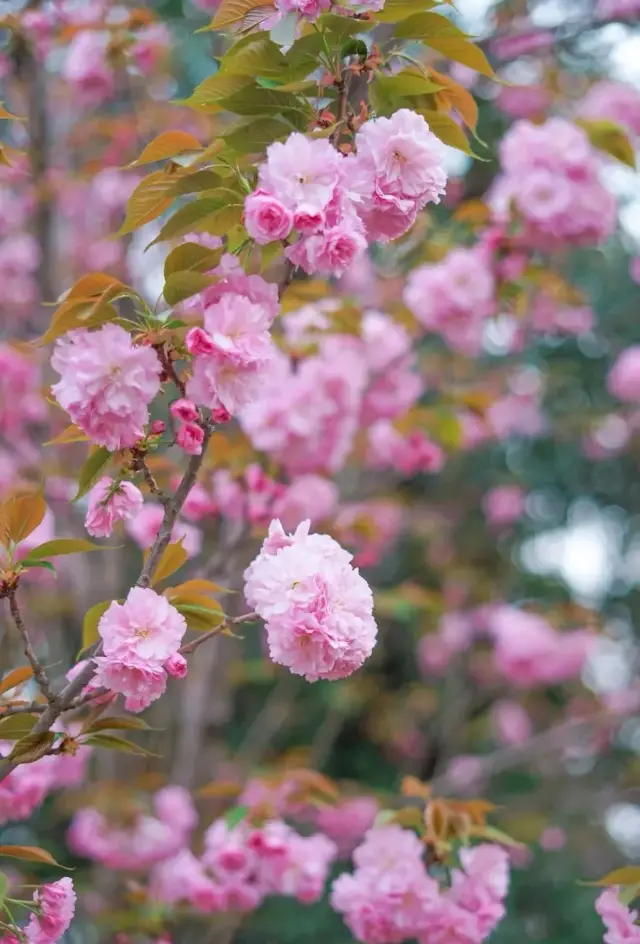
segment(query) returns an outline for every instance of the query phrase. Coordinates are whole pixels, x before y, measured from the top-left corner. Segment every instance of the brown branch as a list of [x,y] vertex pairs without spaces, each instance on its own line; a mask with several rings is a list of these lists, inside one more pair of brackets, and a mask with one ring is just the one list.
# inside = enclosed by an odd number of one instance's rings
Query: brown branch
[[349,94],[351,83],[352,73],[346,69],[339,80],[334,83],[338,93],[338,112],[336,125],[329,138],[329,142],[337,149],[339,140],[343,130],[347,126],[349,118]]
[[[136,583],[137,587],[149,587],[154,572],[170,540],[174,525],[187,497],[197,478],[214,425],[208,421],[204,425],[204,440],[201,454],[191,457],[183,477],[175,493],[165,506],[164,517],[158,533]],[[95,669],[92,659],[101,651],[101,644],[97,643],[86,653],[87,664],[81,672],[67,684],[47,707],[35,725],[31,733],[38,734],[49,730],[60,715],[66,711],[79,706],[76,701],[95,674]],[[0,782],[5,779],[18,764],[5,759],[0,761]]]
[[24,651],[33,671],[33,675],[40,689],[50,706],[57,706],[57,697],[53,691],[47,675],[42,665],[38,659],[32,646],[16,597],[16,593],[13,589],[8,595],[10,611],[17,630],[22,639]]
[[258,614],[254,612],[251,612],[234,618],[227,618],[219,625],[203,633],[190,642],[182,646],[179,650],[179,654],[186,655],[192,653],[203,643],[222,632],[226,628],[231,625],[235,625],[251,621],[257,618]]

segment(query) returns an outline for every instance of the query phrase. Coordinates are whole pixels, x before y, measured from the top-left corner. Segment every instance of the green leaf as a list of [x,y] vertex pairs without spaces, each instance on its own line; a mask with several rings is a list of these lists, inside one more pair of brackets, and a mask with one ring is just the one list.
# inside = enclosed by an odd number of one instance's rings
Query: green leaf
[[588,886],[633,886],[640,882],[640,866],[625,866],[609,872],[605,876],[598,880],[594,881],[585,881],[579,883]]
[[316,22],[320,29],[324,31],[329,42],[338,44],[343,42],[349,38],[373,29],[376,24],[373,19],[364,20],[359,18],[342,16],[331,13],[324,13]]
[[174,604],[177,610],[184,615],[188,623],[190,622],[190,617],[194,617],[198,618],[198,623],[206,624],[206,628],[212,628],[223,623],[225,618],[224,614],[219,608],[215,609],[193,604],[183,603],[178,604]]
[[81,468],[78,479],[78,491],[72,501],[77,501],[85,495],[96,483],[109,463],[112,455],[106,447],[98,447],[89,456]]
[[9,882],[7,877],[4,873],[0,872],[0,911],[2,910],[4,901],[6,897],[9,886]]
[[482,50],[473,43],[468,35],[447,18],[436,13],[424,12],[414,14],[398,24],[395,30],[395,37],[405,39],[420,39],[428,46],[434,49],[446,58],[459,62],[480,73],[491,78],[494,77],[494,72]]
[[150,730],[149,725],[142,719],[138,717],[127,716],[123,717],[112,717],[100,718],[93,722],[85,729],[83,733],[92,734],[109,730]]
[[0,845],[0,856],[18,859],[26,861],[35,862],[52,865],[62,868],[66,868],[59,863],[50,853],[45,850],[38,847],[13,845]]
[[358,56],[363,59],[367,59],[369,51],[367,45],[362,39],[351,39],[344,43],[340,51],[341,58],[345,58],[353,56]]
[[200,272],[190,271],[179,271],[169,276],[166,281],[163,290],[164,298],[171,307],[175,306],[186,299],[195,295],[212,285],[216,283],[217,279],[206,276]]
[[36,561],[41,564],[43,558],[109,549],[105,547],[84,539],[72,539],[62,538],[46,542],[31,550],[23,562],[23,564],[27,561]]
[[20,562],[22,568],[26,569],[39,568],[46,569],[56,574],[55,568],[50,562],[46,561],[38,560],[25,559]]
[[219,71],[198,85],[190,97],[181,103],[195,110],[206,110],[210,107],[215,111],[220,109],[219,102],[225,98],[253,84],[254,75],[250,73],[245,75]]
[[276,118],[266,117],[235,125],[225,132],[223,136],[228,146],[238,153],[245,154],[254,154],[263,151],[273,142],[289,135],[292,130],[291,126]]
[[209,232],[215,235],[225,235],[230,228],[241,220],[244,204],[244,196],[238,192],[221,188],[209,196],[200,198],[179,209],[166,223],[158,236],[150,245],[199,231]]
[[427,120],[430,130],[444,143],[459,150],[468,155],[478,160],[485,161],[489,158],[484,158],[475,153],[471,148],[468,140],[463,130],[457,122],[448,115],[440,112],[424,109],[418,109],[419,113]]
[[107,600],[96,604],[89,609],[84,616],[82,634],[82,649],[84,650],[88,648],[98,641],[100,637],[98,630],[98,625],[101,618],[113,601]]
[[83,743],[97,747],[101,747],[126,753],[149,757],[158,757],[162,755],[151,752],[140,746],[116,735],[100,733],[89,736]]
[[221,74],[249,76],[253,79],[258,75],[270,78],[286,78],[287,68],[287,61],[281,51],[279,46],[263,34],[259,34],[251,37],[251,42],[233,48],[221,59]]
[[26,714],[17,714],[4,718],[0,717],[0,740],[17,740],[30,734],[39,716]]
[[614,158],[625,165],[635,169],[636,165],[635,151],[625,130],[619,125],[611,121],[602,120],[580,120],[576,123],[585,130],[593,146]]
[[22,764],[32,763],[38,760],[45,755],[54,744],[57,736],[49,730],[44,732],[27,734],[15,743],[11,752],[8,756],[8,760],[18,762]]
[[181,272],[192,272],[203,273],[211,270],[218,264],[223,250],[213,250],[194,242],[186,242],[174,248],[168,255],[165,261],[164,270],[165,280],[176,273]]
[[225,111],[242,116],[248,116],[266,114],[284,114],[291,119],[291,112],[298,113],[302,116],[302,122],[305,129],[312,116],[312,111],[308,104],[297,96],[293,94],[272,89],[253,86],[244,89],[224,99],[221,104]]
[[416,13],[429,10],[439,5],[440,0],[385,0],[384,8],[374,14],[376,21],[384,23],[396,23]]
[[224,816],[225,821],[228,829],[232,829],[245,819],[249,811],[249,806],[236,806],[227,811]]

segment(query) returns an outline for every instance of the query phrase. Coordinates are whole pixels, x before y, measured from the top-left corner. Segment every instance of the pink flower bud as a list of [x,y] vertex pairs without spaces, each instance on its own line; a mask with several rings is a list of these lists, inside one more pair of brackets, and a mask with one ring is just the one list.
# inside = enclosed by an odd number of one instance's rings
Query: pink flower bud
[[193,401],[185,399],[180,399],[173,402],[170,407],[171,414],[176,418],[186,423],[197,421],[199,417],[198,409]]
[[196,424],[190,422],[182,425],[177,433],[176,439],[177,443],[184,451],[190,455],[200,455],[202,451],[202,445],[204,438],[204,432],[202,428]]
[[175,653],[174,655],[170,656],[164,664],[164,669],[172,677],[180,679],[186,677],[188,670],[188,665],[186,659],[179,653]]
[[216,348],[212,339],[208,333],[202,328],[197,327],[190,329],[186,336],[186,347],[190,354],[194,355],[209,355],[215,352]]
[[156,420],[151,424],[150,431],[151,435],[156,436],[162,435],[164,433],[166,426],[163,420]]
[[231,415],[229,411],[224,407],[220,407],[212,410],[211,417],[215,424],[223,424],[229,422],[231,419]]
[[324,212],[311,205],[301,205],[296,210],[294,216],[294,228],[301,233],[306,234],[315,232],[321,228],[325,221],[325,216]]

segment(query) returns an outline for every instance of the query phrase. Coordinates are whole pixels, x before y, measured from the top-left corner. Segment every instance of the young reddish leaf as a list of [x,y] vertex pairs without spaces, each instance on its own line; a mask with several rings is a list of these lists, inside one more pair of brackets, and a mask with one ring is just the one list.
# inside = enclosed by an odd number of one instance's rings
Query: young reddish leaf
[[[159,583],[183,566],[188,558],[188,555],[183,546],[183,537],[177,542],[169,544],[165,549],[156,567],[152,580],[153,584]],[[144,555],[144,560],[146,561],[149,551],[147,550]]]
[[0,845],[0,856],[1,856],[52,865],[62,868],[67,868],[59,863],[50,853],[45,850],[38,847],[14,845]]
[[3,102],[0,101],[0,119],[13,120],[24,121],[25,119],[21,117],[15,115],[9,112],[4,106]]
[[31,667],[27,666],[22,666],[10,671],[0,682],[0,696],[8,691],[21,685],[33,677],[33,671]]
[[16,761],[22,764],[32,763],[38,760],[46,754],[56,741],[56,735],[50,731],[46,731],[35,734],[28,734],[17,741],[8,757],[9,761]]
[[152,173],[142,180],[133,192],[127,203],[125,220],[117,235],[122,236],[131,233],[147,223],[155,219],[171,206],[174,199],[174,188],[176,176],[161,170]]
[[216,780],[196,791],[196,796],[204,798],[232,798],[237,796],[242,792],[243,788],[241,784],[233,781],[220,781]]
[[580,120],[576,123],[585,130],[593,146],[599,150],[613,157],[620,162],[634,169],[636,168],[635,150],[625,130],[619,125],[611,121],[602,119],[598,120]]
[[166,589],[163,594],[172,600],[189,593],[204,594],[219,594],[229,592],[227,589],[209,580],[196,578]]
[[45,446],[52,445],[57,445],[68,444],[85,441],[89,441],[87,435],[78,427],[71,423],[61,434],[44,443]]
[[0,519],[2,530],[0,537],[18,544],[32,533],[41,523],[44,518],[47,508],[46,503],[42,495],[37,492],[11,496],[4,504],[0,510]]
[[145,147],[139,157],[128,166],[134,167],[167,159],[184,152],[201,150],[202,146],[199,140],[192,134],[178,130],[164,132],[159,135]]

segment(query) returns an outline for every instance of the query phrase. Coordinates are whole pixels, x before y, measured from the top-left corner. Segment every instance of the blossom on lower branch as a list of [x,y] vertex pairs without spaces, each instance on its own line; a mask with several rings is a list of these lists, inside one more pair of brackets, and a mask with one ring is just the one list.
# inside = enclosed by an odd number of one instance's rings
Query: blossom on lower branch
[[610,887],[601,892],[595,904],[596,910],[608,930],[603,939],[604,944],[640,944],[640,926],[635,923],[638,916],[638,911],[632,911],[620,901],[615,887]]
[[97,669],[92,684],[124,695],[126,709],[138,713],[164,693],[168,674],[184,677],[185,671],[184,661],[178,652],[186,627],[186,620],[168,600],[151,589],[135,587],[130,591],[124,603],[112,602],[99,621],[98,631],[102,639],[103,655],[93,659]]
[[61,938],[69,927],[75,912],[76,896],[71,878],[65,877],[55,882],[47,884],[36,890],[33,896],[33,905],[29,905],[33,911],[26,926],[18,931],[17,934],[10,933],[0,938],[1,944],[56,944]]
[[355,872],[338,876],[333,884],[331,902],[334,909],[341,913],[355,938],[365,944],[397,944],[415,938],[422,944],[481,944],[493,931],[505,913],[504,902],[508,888],[508,854],[500,847],[489,843],[461,850],[459,856],[462,869],[452,869],[450,887],[441,889],[437,881],[428,874],[423,860],[424,846],[413,832],[394,825],[370,829],[363,843],[354,853]]
[[292,535],[286,534],[279,520],[273,520],[258,556],[245,572],[245,598],[265,621],[270,655],[273,660],[310,681],[345,678],[360,667],[372,652],[377,637],[377,628],[373,615],[373,597],[367,582],[351,564],[352,556],[329,536],[309,533],[310,521],[303,522]]

